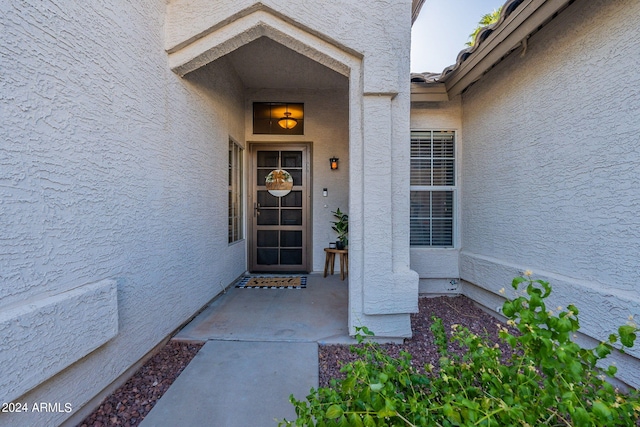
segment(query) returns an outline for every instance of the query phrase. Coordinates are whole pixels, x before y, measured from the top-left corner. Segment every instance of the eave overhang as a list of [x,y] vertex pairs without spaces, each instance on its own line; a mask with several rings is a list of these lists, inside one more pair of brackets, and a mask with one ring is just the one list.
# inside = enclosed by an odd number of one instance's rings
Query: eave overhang
[[415,22],[425,1],[426,0],[412,0],[412,24]]
[[[513,51],[520,48],[526,53],[527,39],[541,28],[575,0],[507,0],[503,6],[501,16],[496,23],[483,28],[477,35],[475,45],[460,52],[457,57],[456,63],[445,69],[439,77],[429,73],[424,74],[426,84],[433,85],[437,83],[444,84],[449,98],[453,97],[461,93],[480,78],[506,56]],[[412,82],[414,82],[416,74],[412,74]],[[414,86],[412,83],[412,101]]]
[[449,97],[444,83],[427,83],[411,82],[411,94],[410,98],[411,102],[441,102],[448,101]]

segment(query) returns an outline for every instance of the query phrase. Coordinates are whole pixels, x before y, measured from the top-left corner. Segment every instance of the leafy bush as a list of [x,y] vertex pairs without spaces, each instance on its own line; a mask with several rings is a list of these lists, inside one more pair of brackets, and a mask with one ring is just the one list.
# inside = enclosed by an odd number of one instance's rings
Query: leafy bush
[[338,241],[342,242],[345,247],[348,245],[348,214],[342,212],[339,208],[335,211],[332,211],[333,215],[339,220],[337,221],[332,221],[332,228],[338,235]]
[[[281,421],[279,426],[366,426],[539,426],[634,426],[640,416],[640,395],[637,390],[625,395],[606,380],[617,372],[615,366],[600,368],[601,361],[614,350],[623,352],[633,346],[639,329],[632,319],[594,349],[584,349],[572,340],[579,328],[578,309],[572,305],[555,313],[547,309],[544,301],[551,294],[551,286],[545,281],[531,279],[529,271],[524,276],[515,278],[511,284],[517,292],[523,286],[523,295],[504,303],[503,310],[509,325],[517,327],[519,333],[511,334],[506,327],[500,326],[500,339],[513,349],[508,363],[504,363],[501,343],[493,343],[455,324],[452,328],[451,340],[447,337],[441,320],[434,317],[431,329],[440,352],[439,368],[427,366],[424,374],[411,365],[411,355],[403,351],[398,358],[390,357],[375,343],[367,339],[372,333],[366,328],[358,328],[357,340],[365,346],[351,347],[361,358],[345,365],[341,370],[347,374],[345,380],[332,380],[329,387],[311,390],[305,402],[289,397],[296,410],[297,421]],[[448,351],[449,345],[463,345],[467,350],[462,357]]]

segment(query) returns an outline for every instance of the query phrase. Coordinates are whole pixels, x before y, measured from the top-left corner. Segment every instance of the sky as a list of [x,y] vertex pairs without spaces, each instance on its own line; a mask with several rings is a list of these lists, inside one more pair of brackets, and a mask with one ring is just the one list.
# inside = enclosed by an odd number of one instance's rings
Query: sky
[[502,6],[506,0],[426,0],[417,19],[414,23],[412,29],[411,72],[441,72],[447,67],[455,63],[458,53],[467,47],[465,43],[469,40],[469,35],[473,32],[482,16]]

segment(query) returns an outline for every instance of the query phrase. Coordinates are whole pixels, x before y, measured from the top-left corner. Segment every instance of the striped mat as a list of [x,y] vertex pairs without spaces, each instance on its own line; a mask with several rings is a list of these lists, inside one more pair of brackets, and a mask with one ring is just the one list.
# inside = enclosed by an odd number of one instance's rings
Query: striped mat
[[271,277],[250,277],[244,276],[236,285],[237,288],[252,288],[275,289],[299,289],[306,288],[306,276]]

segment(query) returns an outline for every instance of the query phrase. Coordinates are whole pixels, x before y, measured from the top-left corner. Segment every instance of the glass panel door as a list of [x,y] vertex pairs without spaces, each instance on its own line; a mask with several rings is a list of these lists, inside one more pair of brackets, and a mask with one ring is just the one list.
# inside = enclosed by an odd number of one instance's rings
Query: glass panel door
[[[253,177],[253,237],[251,245],[251,271],[257,272],[298,271],[308,271],[307,249],[308,205],[307,183],[308,179],[305,168],[307,148],[293,149],[277,149],[273,147],[256,146],[253,151],[254,170]],[[276,197],[267,190],[265,180],[268,174],[277,169],[284,169],[293,177],[293,187],[290,193],[282,197]]]

